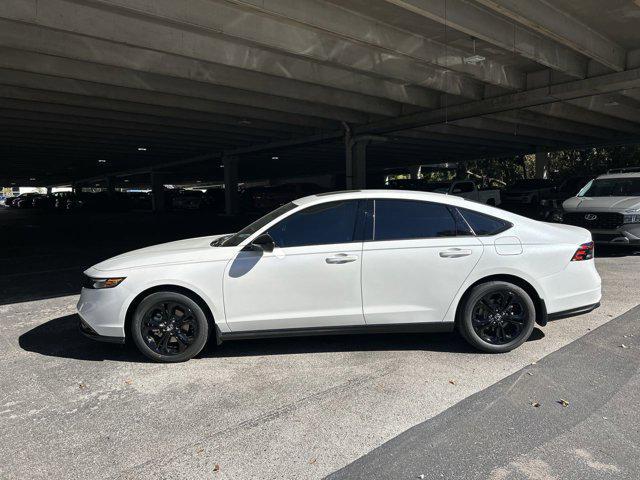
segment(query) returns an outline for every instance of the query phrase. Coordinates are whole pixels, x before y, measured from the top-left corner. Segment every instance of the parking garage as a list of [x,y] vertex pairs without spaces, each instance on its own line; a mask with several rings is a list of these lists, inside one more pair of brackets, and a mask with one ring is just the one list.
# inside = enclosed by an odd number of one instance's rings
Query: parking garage
[[[320,478],[342,468],[392,438],[568,344],[635,306],[638,261],[632,250],[604,250],[597,264],[604,281],[604,306],[589,315],[550,324],[519,351],[500,357],[473,354],[453,336],[436,336],[426,343],[404,335],[389,342],[379,338],[255,341],[210,350],[198,360],[169,369],[146,363],[129,350],[93,344],[76,336],[74,310],[83,270],[104,258],[147,245],[196,236],[236,231],[261,212],[254,197],[268,191],[268,205],[318,191],[391,187],[398,181],[418,180],[439,169],[462,181],[470,163],[507,162],[526,157],[533,162],[530,177],[544,180],[549,174],[549,158],[558,152],[637,147],[640,142],[640,6],[632,0],[597,1],[545,0],[191,0],[187,2],[131,0],[4,0],[0,5],[0,181],[8,197],[32,190],[53,196],[39,208],[0,208],[0,310],[6,320],[0,327],[6,376],[2,374],[1,451],[14,461],[0,468],[0,476],[11,478],[143,477],[152,474],[196,478]],[[187,395],[195,407],[178,417],[170,402]],[[25,431],[20,446],[10,439],[14,431]],[[76,460],[80,445],[88,451],[84,462]],[[195,200],[176,198],[197,191]]]

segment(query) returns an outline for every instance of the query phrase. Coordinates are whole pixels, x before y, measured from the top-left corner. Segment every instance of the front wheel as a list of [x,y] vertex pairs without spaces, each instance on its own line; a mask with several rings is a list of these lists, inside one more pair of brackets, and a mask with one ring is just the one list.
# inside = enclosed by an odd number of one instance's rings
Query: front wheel
[[501,353],[511,351],[525,342],[532,333],[535,323],[535,306],[529,294],[519,286],[503,281],[493,281],[475,286],[467,297],[458,320],[458,328],[463,337],[473,346],[480,350],[492,353]]
[[139,350],[150,359],[161,362],[180,362],[188,360],[198,354],[204,347],[208,338],[208,321],[206,315],[201,307],[189,297],[180,293],[167,291],[168,292],[156,292],[149,295],[142,300],[136,309],[131,322],[131,332],[134,342]]

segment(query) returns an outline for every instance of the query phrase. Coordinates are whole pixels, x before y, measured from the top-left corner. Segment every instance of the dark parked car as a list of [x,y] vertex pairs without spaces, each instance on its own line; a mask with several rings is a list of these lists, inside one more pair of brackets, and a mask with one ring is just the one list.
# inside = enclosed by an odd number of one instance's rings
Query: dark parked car
[[23,209],[32,208],[33,206],[33,200],[43,195],[36,193],[23,193],[12,202],[11,207]]
[[535,206],[539,204],[541,199],[552,194],[556,185],[552,180],[543,179],[524,179],[517,181],[512,185],[506,187],[502,192],[502,200],[504,204],[517,204],[522,205]]

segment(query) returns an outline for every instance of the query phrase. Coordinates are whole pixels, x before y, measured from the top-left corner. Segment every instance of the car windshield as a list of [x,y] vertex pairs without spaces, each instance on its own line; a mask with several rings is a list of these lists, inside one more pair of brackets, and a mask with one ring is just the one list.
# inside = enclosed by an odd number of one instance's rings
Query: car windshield
[[634,196],[640,196],[640,177],[636,177],[624,178],[614,178],[596,179],[589,183],[578,193],[578,197],[611,197]]
[[285,213],[297,207],[295,203],[291,202],[281,206],[252,223],[240,231],[226,238],[223,242],[218,245],[215,243],[211,244],[214,246],[222,246],[226,247],[231,246],[237,246],[244,240],[259,230],[266,225]]

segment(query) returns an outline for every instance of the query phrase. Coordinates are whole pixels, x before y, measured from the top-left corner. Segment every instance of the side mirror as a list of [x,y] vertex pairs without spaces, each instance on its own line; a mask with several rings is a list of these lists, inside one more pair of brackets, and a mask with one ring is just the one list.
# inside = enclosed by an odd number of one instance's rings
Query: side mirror
[[267,233],[263,233],[254,239],[250,245],[253,249],[257,250],[261,250],[264,252],[272,252],[275,247],[275,243],[272,237]]

